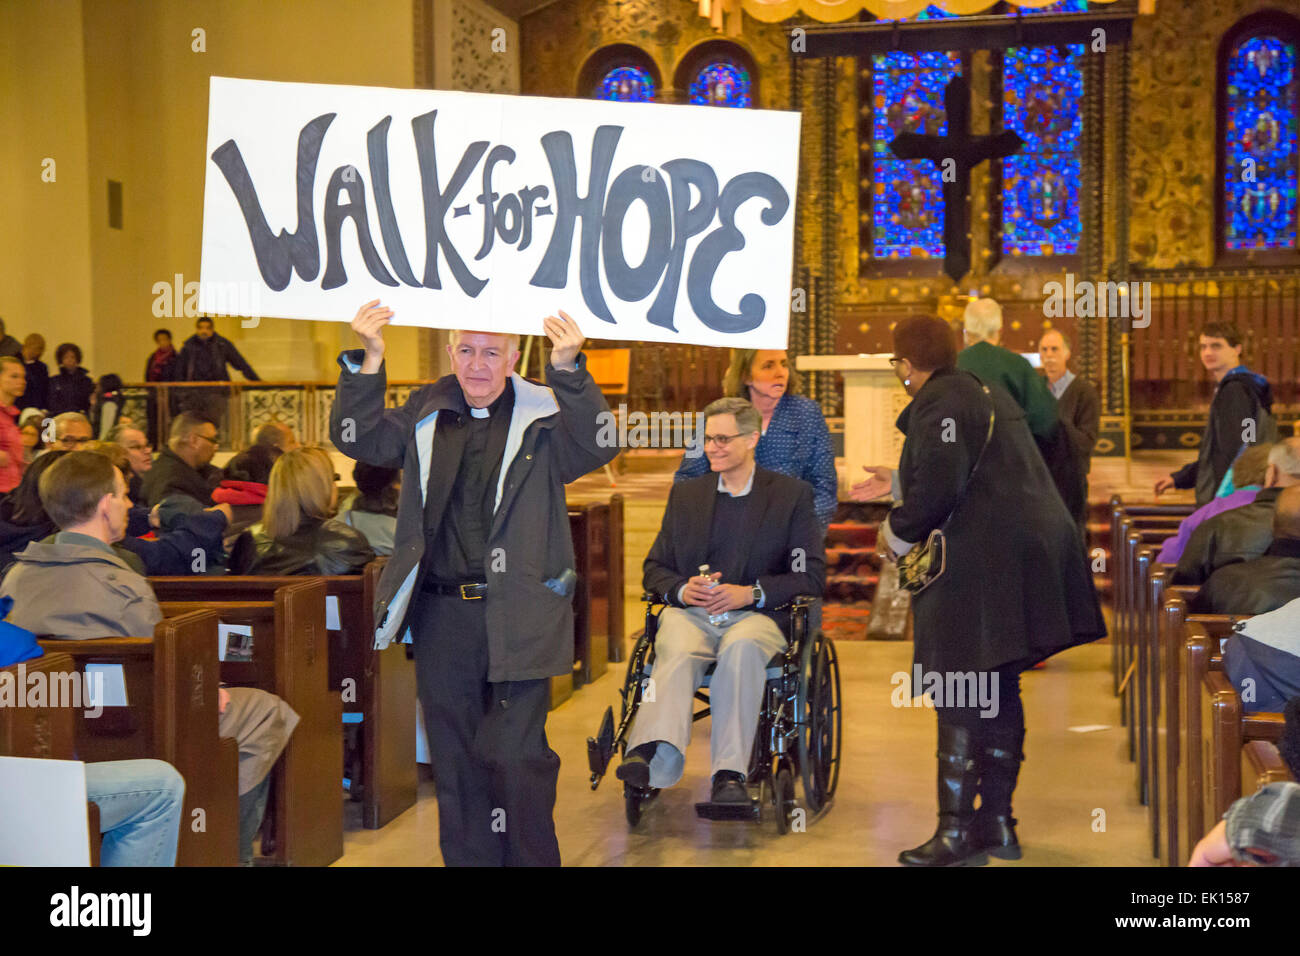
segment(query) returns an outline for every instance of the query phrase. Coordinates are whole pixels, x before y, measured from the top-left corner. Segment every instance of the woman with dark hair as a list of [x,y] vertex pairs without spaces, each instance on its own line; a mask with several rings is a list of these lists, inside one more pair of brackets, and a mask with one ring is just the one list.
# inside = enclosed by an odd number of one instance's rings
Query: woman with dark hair
[[982,865],[989,853],[1008,860],[1021,857],[1010,808],[1026,736],[1019,684],[1021,671],[1064,649],[1103,637],[1106,631],[1076,526],[1057,492],[1017,402],[1000,386],[985,386],[971,373],[958,370],[953,329],[937,317],[912,317],[899,322],[894,331],[894,371],[911,400],[896,422],[905,439],[896,475],[887,467],[867,468],[872,477],[853,486],[853,499],[867,501],[889,494],[896,476],[900,500],[879,528],[878,542],[885,557],[895,560],[926,544],[932,532],[943,529],[946,564],[935,580],[914,595],[915,666],[924,676],[924,690],[933,700],[938,718],[939,828],[927,843],[899,855],[900,863],[922,866]]
[[393,552],[400,487],[401,469],[378,467],[359,461],[353,467],[353,477],[358,492],[349,499],[339,516],[340,520],[361,532],[377,555],[390,556]]
[[[798,377],[785,350],[732,349],[730,364],[723,381],[723,396],[744,398],[756,407],[762,415],[761,435],[755,450],[757,466],[807,481],[813,488],[815,509],[825,531],[833,517],[838,499],[838,483],[831,440],[820,406],[810,399],[793,394],[798,386]],[[700,448],[698,456],[685,455],[673,479],[676,483],[709,473],[709,461]]]
[[118,375],[110,373],[100,377],[95,391],[91,397],[91,411],[92,433],[100,440],[108,440],[119,418],[123,401],[122,393],[123,383]]
[[73,411],[88,415],[90,408],[90,402],[95,386],[86,369],[81,367],[82,351],[76,344],[64,342],[56,348],[56,361],[59,369],[58,374],[51,377],[48,388],[48,417],[52,418],[62,413]]
[[[150,355],[146,363],[145,382],[171,382],[177,380],[177,366],[178,354],[172,343],[172,335],[169,329],[160,328],[152,335],[156,348]],[[158,423],[158,389],[150,388],[147,393],[146,404],[147,421],[145,431],[151,445],[159,444],[157,431]],[[172,401],[170,410],[173,415],[176,411],[176,403]]]
[[0,575],[14,562],[14,555],[24,549],[28,543],[39,540],[59,530],[46,514],[38,489],[40,477],[50,465],[68,452],[64,450],[52,449],[34,459],[27,467],[19,484],[0,501]]

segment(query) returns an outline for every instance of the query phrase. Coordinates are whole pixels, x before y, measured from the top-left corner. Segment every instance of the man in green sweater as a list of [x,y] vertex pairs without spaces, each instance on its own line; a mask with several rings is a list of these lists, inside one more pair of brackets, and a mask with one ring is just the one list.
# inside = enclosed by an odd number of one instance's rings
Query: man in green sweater
[[1008,391],[1025,412],[1028,426],[1037,439],[1051,439],[1058,429],[1057,402],[1050,393],[1045,380],[1023,356],[999,345],[1002,328],[1002,311],[995,299],[975,299],[967,305],[964,316],[964,337],[966,346],[958,355],[958,367],[971,372],[987,384],[996,382]]
[[958,353],[957,367],[975,374],[984,384],[996,384],[1005,389],[1025,412],[1026,420],[1064,504],[1073,516],[1081,515],[1086,508],[1086,492],[1075,453],[1064,429],[1060,427],[1057,402],[1050,392],[1045,380],[1023,356],[999,345],[1002,328],[1002,310],[995,300],[986,298],[970,301],[964,313],[964,336],[966,347]]

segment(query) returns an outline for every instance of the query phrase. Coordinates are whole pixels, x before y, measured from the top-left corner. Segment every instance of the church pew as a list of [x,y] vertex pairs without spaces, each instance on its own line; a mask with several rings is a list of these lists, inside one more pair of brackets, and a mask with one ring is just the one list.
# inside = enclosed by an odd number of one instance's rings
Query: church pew
[[1166,663],[1162,651],[1164,607],[1172,566],[1156,562],[1153,557],[1148,572],[1146,594],[1146,654],[1148,662],[1145,692],[1147,703],[1147,720],[1145,731],[1147,737],[1148,821],[1153,857],[1161,857],[1164,804],[1167,785],[1161,737],[1163,733],[1164,686]]
[[[578,579],[574,600],[575,642],[574,659],[574,687],[578,688],[593,681],[606,672],[609,656],[610,604],[611,592],[616,589],[610,570],[611,510],[607,501],[568,505],[568,515],[574,547],[576,570]],[[621,577],[616,584],[621,593]]]
[[[1121,593],[1115,605],[1116,639],[1120,646],[1120,663],[1123,669],[1119,687],[1122,723],[1128,727],[1129,759],[1137,763],[1137,785],[1139,802],[1146,802],[1145,754],[1139,729],[1145,713],[1142,701],[1148,662],[1140,650],[1145,621],[1144,567],[1139,555],[1144,545],[1160,543],[1168,534],[1168,528],[1141,524],[1146,519],[1126,517],[1121,522],[1122,539],[1117,590]],[[1153,552],[1144,565],[1149,565]]]
[[[1207,830],[1207,815],[1212,805],[1206,803],[1209,781],[1210,763],[1209,748],[1214,732],[1212,722],[1216,715],[1206,692],[1208,674],[1223,671],[1222,641],[1233,633],[1233,624],[1250,616],[1216,615],[1189,615],[1182,628],[1183,646],[1181,655],[1180,692],[1183,715],[1179,730],[1179,755],[1178,780],[1183,803],[1179,804],[1180,857],[1175,857],[1172,865],[1181,865]],[[1233,759],[1239,763],[1239,753]]]
[[[1201,702],[1203,712],[1202,723],[1207,733],[1204,787],[1205,793],[1206,829],[1221,819],[1233,802],[1243,796],[1242,764],[1247,759],[1244,749],[1248,742],[1267,742],[1275,745],[1282,735],[1285,724],[1283,714],[1265,712],[1247,713],[1237,690],[1221,670],[1211,669],[1204,675]],[[1259,788],[1259,779],[1254,779],[1250,793]]]
[[1276,743],[1268,740],[1259,739],[1247,741],[1243,746],[1241,768],[1243,787],[1243,794],[1252,794],[1272,782],[1291,781],[1295,779],[1281,756]]
[[1123,599],[1121,588],[1124,542],[1127,529],[1121,530],[1121,523],[1127,517],[1132,528],[1134,521],[1148,526],[1171,527],[1169,535],[1176,533],[1177,524],[1194,509],[1192,505],[1125,504],[1119,495],[1113,495],[1110,500],[1110,549],[1112,594],[1117,635],[1112,639],[1112,665],[1113,689],[1117,696],[1127,667],[1127,661],[1121,667],[1121,643],[1117,634],[1125,625]]
[[[0,756],[63,760],[76,760],[74,709],[48,696],[44,706],[0,706]],[[46,653],[40,657],[1,668],[0,673],[10,673],[16,692],[23,693],[28,675],[43,672],[48,687],[53,687],[58,675],[75,673],[76,667],[71,657],[58,653]],[[87,801],[87,808],[90,860],[90,866],[99,866],[102,842],[99,808],[93,801]]]
[[[1131,635],[1135,586],[1132,575],[1138,546],[1143,543],[1157,544],[1176,531],[1176,527],[1167,516],[1129,515],[1119,511],[1113,516],[1117,522],[1114,528],[1111,556],[1114,621],[1112,660],[1114,685],[1117,697],[1127,693],[1126,679],[1131,680],[1130,669],[1134,669],[1135,658],[1132,652]],[[1128,707],[1121,707],[1121,718],[1127,724],[1129,717]],[[1131,540],[1135,533],[1138,539]]]
[[278,864],[300,866],[325,866],[342,856],[342,802],[341,785],[342,751],[342,705],[340,695],[329,686],[328,642],[325,625],[325,584],[318,578],[302,577],[276,588],[271,600],[227,602],[160,602],[165,614],[182,613],[199,607],[212,608],[221,622],[252,627],[252,661],[224,661],[221,665],[222,681],[234,686],[254,686],[281,697],[299,714],[300,721],[272,772],[273,802],[268,805],[268,815],[273,820],[274,844],[270,854]]
[[278,587],[306,580],[323,580],[327,596],[337,599],[339,629],[329,629],[329,685],[340,695],[343,712],[359,720],[360,776],[353,784],[361,796],[363,827],[379,829],[415,804],[419,773],[415,758],[415,668],[403,645],[391,646],[383,652],[373,649],[374,622],[373,617],[374,596],[386,557],[369,563],[361,575],[319,577],[287,576],[157,577],[149,579],[160,601],[206,600],[227,601],[270,600]]
[[81,641],[40,640],[47,653],[66,654],[82,672],[91,663],[118,664],[122,666],[127,697],[126,707],[106,707],[99,717],[89,717],[79,708],[73,716],[77,754],[84,761],[154,758],[168,762],[183,776],[186,786],[177,860],[180,866],[233,866],[238,864],[238,756],[236,741],[218,736],[218,705],[217,616],[201,608],[157,623],[153,637],[107,638]]

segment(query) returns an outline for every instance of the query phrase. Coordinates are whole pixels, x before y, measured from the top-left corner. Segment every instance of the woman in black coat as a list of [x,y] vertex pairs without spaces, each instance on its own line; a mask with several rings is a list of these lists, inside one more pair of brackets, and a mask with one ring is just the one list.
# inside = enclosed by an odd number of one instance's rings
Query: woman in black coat
[[[894,333],[894,370],[912,400],[896,422],[905,439],[898,470],[902,499],[881,526],[879,538],[887,557],[896,557],[924,544],[931,532],[942,527],[946,541],[946,569],[930,586],[913,597],[916,666],[924,684],[911,690],[934,698],[938,722],[939,828],[929,842],[899,855],[906,865],[981,865],[990,853],[1011,860],[1020,856],[1011,809],[1025,733],[1019,682],[1021,672],[1058,651],[1105,636],[1105,627],[1077,527],[1056,491],[1019,406],[1000,385],[984,386],[972,373],[957,370],[953,329],[938,318],[914,317],[899,322]],[[866,501],[889,493],[890,469],[871,468],[872,478],[853,486],[853,498]],[[980,810],[973,810],[976,793],[982,797]]]
[[50,378],[48,389],[48,416],[53,417],[65,412],[74,411],[88,416],[90,408],[90,402],[95,386],[87,371],[80,366],[82,359],[81,349],[73,343],[61,343],[56,350],[58,373]]

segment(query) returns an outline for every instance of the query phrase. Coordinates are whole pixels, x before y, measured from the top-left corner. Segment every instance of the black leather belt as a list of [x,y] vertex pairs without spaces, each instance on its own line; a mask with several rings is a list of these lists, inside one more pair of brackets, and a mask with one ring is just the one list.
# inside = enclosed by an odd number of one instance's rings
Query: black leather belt
[[458,584],[447,584],[429,581],[423,584],[422,590],[429,593],[444,595],[458,596],[463,600],[481,600],[486,596],[486,582],[469,582]]

